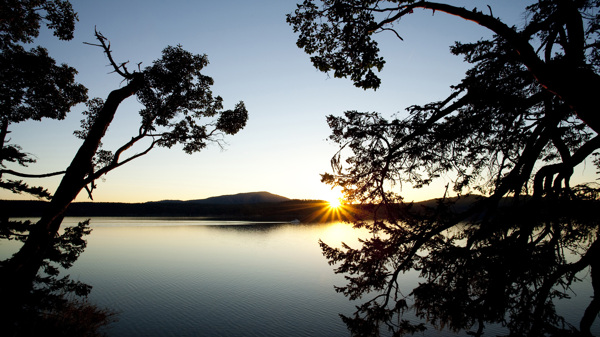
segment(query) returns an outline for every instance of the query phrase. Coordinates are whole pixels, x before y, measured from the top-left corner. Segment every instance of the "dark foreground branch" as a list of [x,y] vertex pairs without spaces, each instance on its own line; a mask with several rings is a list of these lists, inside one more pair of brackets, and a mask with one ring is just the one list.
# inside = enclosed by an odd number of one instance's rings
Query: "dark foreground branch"
[[7,169],[3,170],[0,170],[0,176],[4,174],[8,174],[24,178],[43,178],[66,174],[64,173],[67,171],[59,171],[50,173],[42,174],[28,174],[15,171]]

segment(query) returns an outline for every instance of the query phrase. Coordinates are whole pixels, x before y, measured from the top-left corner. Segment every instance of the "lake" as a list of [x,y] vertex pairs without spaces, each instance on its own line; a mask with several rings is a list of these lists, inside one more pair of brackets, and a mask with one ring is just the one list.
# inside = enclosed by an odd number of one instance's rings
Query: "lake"
[[[118,311],[118,321],[107,328],[107,334],[114,337],[123,336],[350,336],[338,314],[352,314],[355,304],[333,290],[333,285],[344,285],[343,277],[335,274],[321,253],[318,243],[319,238],[333,246],[343,242],[356,246],[357,237],[366,237],[368,233],[356,230],[345,223],[309,224],[256,223],[177,218],[92,218],[90,224],[94,231],[87,237],[88,247],[68,273],[75,279],[90,284],[93,288],[89,298],[91,302]],[[1,242],[0,247],[0,258],[6,258],[17,246],[13,243]],[[591,294],[589,286],[581,285],[575,290],[583,301],[588,301]],[[585,307],[561,309],[577,318]],[[406,275],[403,279],[408,287],[417,283],[416,275]],[[63,225],[72,225],[84,219],[66,218]],[[425,334],[449,336],[453,334],[430,331]],[[597,335],[600,329],[597,321],[593,330]],[[485,335],[492,336],[495,330],[491,327]]]

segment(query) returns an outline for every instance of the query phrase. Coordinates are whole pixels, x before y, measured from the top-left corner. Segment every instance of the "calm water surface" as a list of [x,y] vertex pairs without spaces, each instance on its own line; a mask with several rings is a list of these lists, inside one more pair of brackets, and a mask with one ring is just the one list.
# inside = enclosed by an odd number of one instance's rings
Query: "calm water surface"
[[[332,245],[344,242],[356,247],[357,236],[366,237],[368,233],[358,231],[343,223],[318,224],[318,225],[210,221],[194,219],[168,218],[153,219],[143,218],[91,218],[93,233],[87,237],[88,247],[73,267],[67,271],[73,278],[94,286],[89,300],[103,307],[118,311],[118,322],[111,324],[106,332],[110,336],[350,336],[340,317],[339,313],[352,314],[355,304],[333,290],[333,285],[344,285],[343,277],[335,274],[321,253],[318,243],[319,238]],[[0,258],[6,258],[15,245],[1,243]],[[591,293],[585,287],[577,290],[581,298],[587,301]],[[407,291],[416,281],[414,275],[406,275]],[[74,224],[83,219],[67,218],[64,225]],[[567,312],[578,315],[580,311],[567,308]],[[429,331],[426,336],[441,334]],[[600,331],[596,321],[595,332]]]

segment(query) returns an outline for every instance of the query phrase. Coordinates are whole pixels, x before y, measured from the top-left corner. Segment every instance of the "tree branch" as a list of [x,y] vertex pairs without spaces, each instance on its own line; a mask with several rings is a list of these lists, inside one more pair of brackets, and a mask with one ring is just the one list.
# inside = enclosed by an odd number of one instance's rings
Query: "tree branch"
[[95,27],[95,34],[96,38],[101,44],[84,43],[89,45],[101,47],[102,48],[115,72],[124,78],[128,79],[132,79],[133,75],[129,72],[125,66],[128,62],[125,62],[120,65],[117,65],[112,56],[112,52],[110,49],[110,43],[106,37],[104,37]]
[[[386,162],[389,163],[393,157],[397,156],[396,151],[400,149],[410,141],[421,135],[432,127],[439,120],[455,111],[469,102],[470,96],[468,93],[449,106],[443,109],[439,109],[423,124],[406,136],[402,138],[400,142],[390,147]],[[440,104],[440,107],[442,107],[458,96],[459,92],[455,92]],[[386,165],[386,171],[389,169],[389,165]]]
[[7,169],[3,170],[0,170],[0,176],[3,174],[8,174],[20,177],[27,178],[43,178],[60,175],[64,174],[67,171],[59,171],[50,173],[42,174],[28,174],[22,173]]
[[600,135],[593,138],[580,147],[576,152],[561,163],[544,166],[535,174],[534,181],[534,190],[533,197],[540,197],[546,189],[543,186],[544,180],[551,178],[556,174],[575,167],[577,165],[584,161],[588,156],[600,147]]
[[147,133],[147,130],[145,130],[139,134],[135,137],[131,137],[133,138],[128,142],[119,148],[115,153],[111,162],[111,164],[117,164],[121,154],[125,151],[133,146],[137,142],[145,137]]
[[534,75],[543,85],[548,81],[544,78],[538,77],[546,75],[546,66],[539,58],[529,42],[528,36],[517,33],[514,29],[508,26],[498,19],[491,15],[487,15],[475,10],[468,10],[464,8],[446,4],[426,1],[419,1],[412,4],[404,6],[403,9],[396,14],[378,23],[370,32],[381,29],[386,25],[398,20],[404,16],[413,13],[413,10],[417,8],[430,9],[434,11],[438,11],[453,15],[472,22],[489,29],[507,41],[519,55],[522,62]]
[[158,141],[155,139],[147,149],[128,158],[121,162],[113,161],[108,165],[88,176],[84,181],[86,185],[101,177],[103,175],[125,164],[150,152],[154,147]]

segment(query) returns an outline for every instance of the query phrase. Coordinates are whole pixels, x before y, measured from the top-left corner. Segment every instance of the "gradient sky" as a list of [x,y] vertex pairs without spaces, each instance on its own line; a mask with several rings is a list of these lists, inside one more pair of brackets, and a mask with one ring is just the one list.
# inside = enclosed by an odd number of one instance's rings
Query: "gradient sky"
[[[35,43],[48,48],[51,56],[78,69],[77,80],[89,88],[89,96],[106,98],[109,92],[123,85],[118,75],[112,74],[102,50],[82,42],[94,42],[94,26],[110,40],[115,60],[146,66],[159,57],[161,50],[167,46],[180,44],[190,52],[207,55],[210,62],[204,73],[214,78],[213,94],[223,96],[226,110],[242,99],[249,111],[249,123],[241,132],[226,139],[228,146],[223,150],[214,145],[195,155],[187,155],[178,148],[154,150],[149,154],[109,173],[94,193],[95,201],[136,202],[170,199],[188,200],[242,192],[265,191],[298,199],[328,199],[333,195],[328,186],[321,183],[319,174],[330,170],[329,161],[337,148],[327,140],[329,132],[325,117],[330,114],[341,115],[345,110],[377,111],[388,117],[398,112],[403,117],[406,106],[425,103],[443,98],[450,93],[449,86],[458,82],[467,68],[461,58],[450,55],[449,47],[455,40],[471,41],[490,36],[490,32],[472,23],[439,12],[432,16],[431,11],[419,11],[397,25],[405,41],[400,41],[391,34],[380,35],[380,47],[387,62],[381,74],[383,84],[377,91],[366,91],[354,87],[350,80],[333,78],[313,68],[307,55],[295,45],[296,36],[285,22],[285,15],[293,11],[298,0],[237,0],[203,1],[109,0],[97,1],[74,1],[74,8],[80,14],[73,41],[61,42],[44,30]],[[27,122],[11,126],[11,140],[37,157],[38,162],[27,169],[30,174],[65,170],[81,142],[71,133],[79,127],[83,106],[76,106],[64,121]],[[120,108],[103,142],[106,149],[115,149],[137,131],[139,104],[131,97]],[[522,0],[496,0],[486,2],[494,9],[494,15],[505,18],[508,23],[519,25],[524,22]],[[416,192],[404,185],[402,192],[408,200],[421,200],[441,196],[440,184]],[[54,191],[60,179],[52,178],[33,181]],[[0,199],[28,198],[1,190]],[[481,1],[454,1],[466,7],[483,6]],[[88,195],[81,193],[77,200],[85,201]]]

